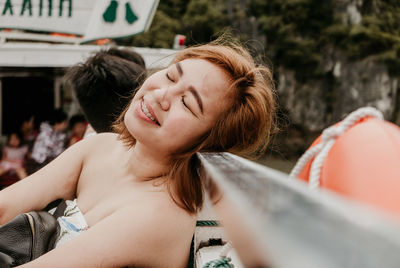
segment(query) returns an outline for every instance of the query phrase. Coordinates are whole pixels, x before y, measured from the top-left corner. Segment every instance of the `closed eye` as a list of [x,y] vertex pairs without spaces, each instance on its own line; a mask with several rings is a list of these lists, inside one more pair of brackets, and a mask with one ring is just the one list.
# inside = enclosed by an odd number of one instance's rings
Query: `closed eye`
[[175,82],[169,75],[167,71],[166,75],[167,79],[171,81],[171,82]]
[[184,99],[184,96],[182,96],[181,99],[182,102],[185,107],[190,110],[190,109],[187,105]]
[[181,101],[185,107],[186,108],[196,117],[198,117],[190,108],[186,103],[185,100],[185,96],[182,96],[181,99]]

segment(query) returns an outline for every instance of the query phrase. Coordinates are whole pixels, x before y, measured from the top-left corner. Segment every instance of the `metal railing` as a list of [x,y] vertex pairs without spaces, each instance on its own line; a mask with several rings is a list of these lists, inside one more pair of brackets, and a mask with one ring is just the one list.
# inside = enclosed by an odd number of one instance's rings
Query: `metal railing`
[[202,165],[202,171],[206,177],[214,196],[218,196],[219,202],[215,203],[214,208],[245,267],[320,268],[344,268],[348,267],[357,268],[374,268],[378,267],[393,268],[400,268],[400,226],[388,216],[325,190],[311,192],[302,181],[288,180],[288,175],[228,153],[203,153],[198,155]]

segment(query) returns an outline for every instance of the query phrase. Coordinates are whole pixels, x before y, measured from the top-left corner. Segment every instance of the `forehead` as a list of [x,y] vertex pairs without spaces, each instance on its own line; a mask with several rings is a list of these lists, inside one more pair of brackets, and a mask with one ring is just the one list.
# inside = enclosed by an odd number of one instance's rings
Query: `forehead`
[[14,133],[12,133],[9,138],[10,139],[19,139],[18,135]]
[[[182,78],[191,86],[195,88],[201,96],[202,98],[206,98],[208,102],[220,101],[225,98],[228,94],[229,87],[231,82],[229,75],[220,67],[206,60],[200,59],[186,59],[179,62],[180,67],[181,66],[183,74]],[[177,64],[173,68],[177,68]]]

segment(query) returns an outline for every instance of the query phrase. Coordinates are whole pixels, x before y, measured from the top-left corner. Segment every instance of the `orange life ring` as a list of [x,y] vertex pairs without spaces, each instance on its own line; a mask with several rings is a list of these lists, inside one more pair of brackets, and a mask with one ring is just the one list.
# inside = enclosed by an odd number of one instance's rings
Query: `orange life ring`
[[[341,135],[336,138],[334,143],[330,149],[321,167],[319,184],[321,188],[326,188],[345,196],[365,203],[384,211],[400,217],[400,127],[392,123],[372,117],[367,117],[358,121]],[[316,157],[306,164],[297,177],[302,180],[309,181],[311,166]],[[321,143],[321,135],[313,143],[310,148],[314,147]]]

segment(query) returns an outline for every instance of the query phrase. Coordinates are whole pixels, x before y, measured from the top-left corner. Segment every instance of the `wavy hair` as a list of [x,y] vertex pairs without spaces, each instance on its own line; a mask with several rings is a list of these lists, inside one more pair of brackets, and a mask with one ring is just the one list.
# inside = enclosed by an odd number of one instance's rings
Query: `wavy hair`
[[[275,112],[276,108],[274,84],[271,71],[268,67],[257,64],[246,49],[237,44],[219,39],[208,44],[190,47],[177,52],[171,64],[188,59],[199,59],[206,60],[216,65],[227,73],[231,83],[228,91],[231,97],[231,105],[219,117],[213,127],[188,149],[174,154],[171,168],[166,181],[168,190],[175,203],[190,213],[195,213],[202,207],[204,194],[203,183],[198,171],[199,161],[196,156],[196,152],[229,152],[247,158],[258,156],[265,152],[272,132],[275,127]],[[133,146],[136,142],[124,125],[125,110],[121,115],[114,126],[115,131],[120,134],[120,138],[128,145]]]

